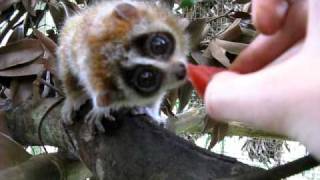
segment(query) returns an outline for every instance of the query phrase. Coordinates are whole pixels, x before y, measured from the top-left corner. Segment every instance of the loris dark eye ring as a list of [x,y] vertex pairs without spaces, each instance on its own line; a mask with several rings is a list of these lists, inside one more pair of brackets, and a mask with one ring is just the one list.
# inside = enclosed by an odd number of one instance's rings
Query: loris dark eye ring
[[155,33],[149,37],[145,45],[146,47],[146,48],[150,54],[150,55],[155,56],[167,56],[171,54],[173,50],[173,42],[172,37],[165,33]]
[[159,90],[162,80],[162,73],[158,70],[157,69],[150,66],[141,66],[134,69],[133,74],[131,81],[131,82],[133,85],[135,90],[139,92],[140,94],[144,94],[146,95],[151,94]]
[[175,48],[175,41],[172,35],[168,32],[154,32],[152,33],[144,34],[138,37],[133,40],[133,43],[137,49],[142,55],[164,60],[168,58],[173,52]]

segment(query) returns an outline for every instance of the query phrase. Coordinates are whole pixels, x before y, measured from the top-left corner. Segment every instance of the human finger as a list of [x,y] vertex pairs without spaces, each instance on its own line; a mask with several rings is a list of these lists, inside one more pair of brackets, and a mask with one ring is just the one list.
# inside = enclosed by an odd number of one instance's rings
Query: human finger
[[293,4],[288,13],[287,20],[282,28],[276,33],[272,35],[260,35],[242,52],[239,55],[232,65],[230,67],[231,70],[241,73],[248,73],[256,71],[262,68],[271,62],[278,57],[288,49],[296,43],[305,37],[307,20],[307,9],[308,7],[306,1],[298,1]]
[[253,22],[258,31],[259,31],[265,34],[272,34],[279,30],[284,22],[286,18],[286,16],[289,6],[289,4],[287,0],[253,0],[252,3],[252,10]]

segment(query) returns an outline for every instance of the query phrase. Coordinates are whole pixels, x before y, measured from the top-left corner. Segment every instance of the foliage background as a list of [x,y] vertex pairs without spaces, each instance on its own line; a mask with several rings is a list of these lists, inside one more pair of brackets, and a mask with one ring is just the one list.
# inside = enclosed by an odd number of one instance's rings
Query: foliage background
[[[5,104],[7,100],[11,100],[15,106],[38,93],[39,98],[56,97],[62,95],[56,75],[56,63],[55,50],[60,29],[66,17],[95,2],[91,0],[20,0],[0,1],[0,40],[1,44],[0,51],[0,69],[1,103]],[[188,19],[191,24],[189,32],[199,35],[192,38],[192,48],[189,55],[190,63],[224,67],[228,67],[236,57],[258,34],[252,25],[250,13],[251,4],[250,0],[175,0],[163,1],[176,15]],[[236,157],[245,162],[266,168],[282,164],[307,153],[305,149],[296,143],[275,139],[262,139],[258,137],[248,138],[239,136],[222,139],[226,136],[239,135],[230,133],[233,126],[217,123],[207,123],[206,117],[200,116],[195,117],[201,125],[193,123],[189,124],[183,122],[179,117],[186,113],[203,108],[203,103],[194,91],[190,84],[186,84],[180,89],[170,92],[165,101],[162,108],[163,115],[172,121],[172,130],[176,131],[179,135],[203,147],[209,148],[216,152]],[[56,148],[28,147],[27,151],[33,155],[37,155],[45,152],[45,150],[56,151]],[[319,171],[314,170],[298,176],[308,179],[320,179]],[[290,157],[286,154],[293,154],[296,150],[290,152],[291,147],[300,148],[299,152]],[[35,79],[39,86],[34,88]],[[237,147],[229,146],[238,142]],[[246,131],[248,136],[253,136]]]

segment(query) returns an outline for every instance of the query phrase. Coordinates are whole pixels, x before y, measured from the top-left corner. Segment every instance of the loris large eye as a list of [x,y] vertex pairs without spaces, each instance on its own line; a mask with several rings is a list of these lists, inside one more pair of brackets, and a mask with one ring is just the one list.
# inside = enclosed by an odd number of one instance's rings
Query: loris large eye
[[149,51],[150,55],[155,56],[170,56],[173,51],[173,40],[170,36],[169,34],[159,33],[155,33],[149,37],[145,45],[147,50]]
[[163,77],[163,73],[161,71],[154,67],[147,65],[139,65],[131,69],[127,69],[123,71],[123,75],[125,79],[125,82],[138,93],[142,95],[147,95],[145,96],[151,95],[159,90],[162,82]]
[[155,33],[150,33],[142,35],[138,37],[134,40],[134,44],[139,52],[143,55],[159,59],[163,59],[164,60],[171,56],[175,48],[175,41],[173,37],[170,33],[166,32],[153,32]]
[[134,70],[133,75],[132,81],[134,86],[136,90],[145,93],[152,93],[158,90],[161,84],[162,76],[161,78],[161,73],[156,69],[150,66],[140,66],[142,67],[138,67]]

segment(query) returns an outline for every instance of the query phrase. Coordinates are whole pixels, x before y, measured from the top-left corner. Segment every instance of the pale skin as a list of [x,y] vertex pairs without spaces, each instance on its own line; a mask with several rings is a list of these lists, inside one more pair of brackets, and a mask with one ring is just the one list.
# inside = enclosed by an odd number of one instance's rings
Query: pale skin
[[264,34],[259,36],[237,59],[230,69],[242,73],[224,72],[218,73],[210,82],[205,94],[205,103],[208,114],[214,119],[227,122],[234,121],[241,121],[249,125],[258,128],[289,136],[302,142],[314,156],[320,159],[320,112],[320,8],[320,0],[253,0],[253,16],[254,22],[258,30]]

